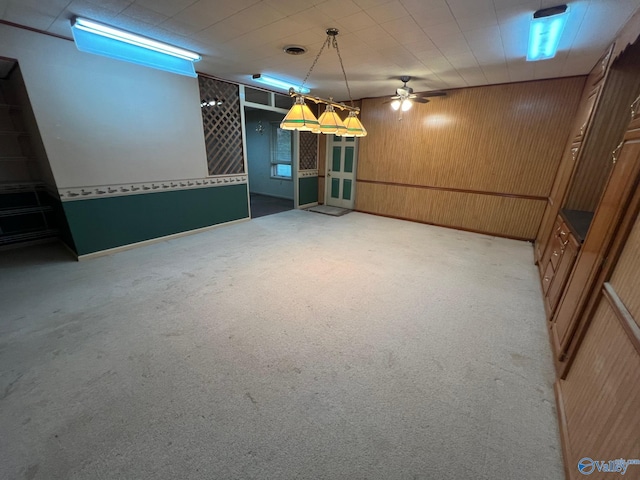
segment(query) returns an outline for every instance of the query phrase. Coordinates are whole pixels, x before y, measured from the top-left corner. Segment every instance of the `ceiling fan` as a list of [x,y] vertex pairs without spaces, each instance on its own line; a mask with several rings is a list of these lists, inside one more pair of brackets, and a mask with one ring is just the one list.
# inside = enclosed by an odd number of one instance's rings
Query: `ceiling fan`
[[411,80],[411,76],[401,76],[400,79],[404,85],[396,89],[396,95],[391,97],[391,107],[396,110],[408,111],[412,106],[414,102],[424,104],[429,102],[428,97],[446,96],[446,92],[442,91],[436,91],[426,92],[419,94],[413,94],[413,88],[407,86],[407,83]]

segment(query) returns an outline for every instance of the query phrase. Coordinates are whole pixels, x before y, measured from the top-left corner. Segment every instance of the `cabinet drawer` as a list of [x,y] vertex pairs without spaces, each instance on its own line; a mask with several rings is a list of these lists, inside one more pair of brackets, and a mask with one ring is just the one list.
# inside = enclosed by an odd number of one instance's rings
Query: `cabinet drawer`
[[546,297],[547,291],[548,291],[554,276],[554,271],[551,262],[548,262],[547,266],[545,269],[542,279],[542,286],[543,292]]
[[555,271],[562,256],[564,248],[562,242],[558,236],[554,236],[552,240],[551,247],[550,261],[552,264]]
[[549,309],[553,312],[556,307],[564,289],[578,253],[579,245],[573,236],[569,236],[567,243],[562,254],[549,288],[547,292],[547,296],[549,301]]

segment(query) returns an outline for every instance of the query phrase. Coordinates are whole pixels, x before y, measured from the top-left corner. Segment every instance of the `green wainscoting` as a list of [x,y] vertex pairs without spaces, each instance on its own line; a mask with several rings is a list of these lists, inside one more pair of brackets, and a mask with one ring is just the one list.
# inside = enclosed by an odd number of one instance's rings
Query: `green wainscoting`
[[318,177],[314,176],[315,177],[307,177],[299,178],[299,190],[298,194],[299,200],[299,205],[305,205],[318,202]]
[[234,185],[123,196],[70,201],[62,203],[78,255],[83,255],[161,237],[206,227],[248,217],[247,184]]

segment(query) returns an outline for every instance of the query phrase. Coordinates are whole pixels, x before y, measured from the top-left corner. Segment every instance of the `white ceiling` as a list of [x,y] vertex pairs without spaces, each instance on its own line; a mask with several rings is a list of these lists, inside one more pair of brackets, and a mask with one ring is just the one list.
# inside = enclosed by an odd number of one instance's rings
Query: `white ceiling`
[[[197,51],[204,56],[196,70],[222,78],[252,85],[251,74],[261,73],[299,82],[303,79],[325,39],[326,27],[339,27],[338,42],[354,99],[390,95],[401,82],[392,79],[406,74],[414,77],[410,85],[417,91],[491,84],[583,74],[589,71],[620,28],[640,6],[640,0],[568,0],[571,12],[556,58],[535,63],[525,61],[530,15],[537,9],[561,4],[563,0],[71,0],[0,0],[0,19],[70,37],[69,19],[76,14]],[[307,83],[315,95],[347,99],[347,94],[335,50],[325,50]],[[289,56],[281,48],[292,43],[309,49],[305,55]]]

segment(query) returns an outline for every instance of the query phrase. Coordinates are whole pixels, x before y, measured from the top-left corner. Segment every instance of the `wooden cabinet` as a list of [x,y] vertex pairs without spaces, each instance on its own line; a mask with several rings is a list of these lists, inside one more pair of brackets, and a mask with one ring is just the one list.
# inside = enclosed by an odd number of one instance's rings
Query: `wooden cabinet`
[[[600,272],[607,257],[610,245],[632,193],[637,189],[640,176],[640,112],[633,111],[634,118],[630,124],[620,148],[615,150],[609,159],[614,166],[608,179],[605,190],[590,224],[589,229],[569,281],[563,294],[562,302],[554,315],[552,326],[555,353],[559,361],[565,360],[585,306],[593,291],[595,280]],[[625,117],[629,118],[629,108]]]
[[547,317],[551,319],[554,311],[572,268],[580,247],[578,240],[571,232],[563,218],[558,216],[555,223],[554,233],[551,240],[546,258],[545,268],[541,279]]

